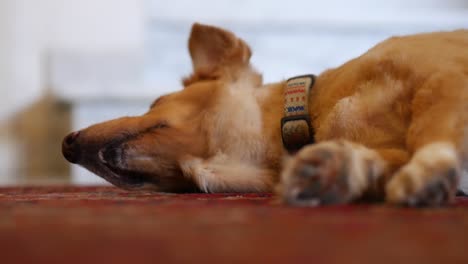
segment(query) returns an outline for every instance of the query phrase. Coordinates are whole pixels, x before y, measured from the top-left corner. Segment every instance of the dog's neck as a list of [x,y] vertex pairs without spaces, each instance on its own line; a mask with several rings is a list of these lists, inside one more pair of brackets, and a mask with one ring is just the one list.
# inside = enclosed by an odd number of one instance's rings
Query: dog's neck
[[[271,142],[275,142],[275,149],[285,152],[286,150],[283,146],[281,131],[281,120],[284,116],[284,93],[287,82],[286,80],[280,82],[263,85],[256,94],[257,100],[260,106],[263,116],[263,130],[265,134],[265,137],[272,139]],[[314,119],[316,115],[314,111],[317,102],[315,99],[318,92],[318,85],[314,84],[313,88],[310,91],[308,99],[308,113],[311,119],[311,124],[313,130],[314,128]]]

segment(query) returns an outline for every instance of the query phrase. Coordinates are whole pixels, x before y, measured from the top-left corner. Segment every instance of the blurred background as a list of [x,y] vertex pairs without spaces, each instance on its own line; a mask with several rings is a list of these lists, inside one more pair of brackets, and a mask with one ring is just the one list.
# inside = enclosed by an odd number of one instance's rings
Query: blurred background
[[153,99],[161,94],[181,88],[180,78],[190,73],[190,62],[186,46],[189,28],[194,21],[214,24],[228,28],[246,40],[253,49],[252,63],[264,74],[265,81],[269,82],[304,73],[319,73],[326,68],[336,66],[364,52],[373,45],[389,36],[429,31],[468,28],[468,0],[350,0],[344,1],[292,0],[282,1],[260,0],[78,0],[0,0],[0,185],[25,184],[104,184],[99,178],[76,166],[69,166],[61,156],[61,139],[70,131],[85,127],[91,124],[123,115],[135,115],[144,113]]

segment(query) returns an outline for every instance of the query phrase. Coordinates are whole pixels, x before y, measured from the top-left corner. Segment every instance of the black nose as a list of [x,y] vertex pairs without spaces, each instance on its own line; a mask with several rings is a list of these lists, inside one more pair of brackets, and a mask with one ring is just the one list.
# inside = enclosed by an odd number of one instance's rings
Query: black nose
[[72,163],[77,163],[79,160],[79,149],[77,145],[77,140],[81,132],[77,131],[71,133],[64,138],[62,145],[62,152],[65,159]]

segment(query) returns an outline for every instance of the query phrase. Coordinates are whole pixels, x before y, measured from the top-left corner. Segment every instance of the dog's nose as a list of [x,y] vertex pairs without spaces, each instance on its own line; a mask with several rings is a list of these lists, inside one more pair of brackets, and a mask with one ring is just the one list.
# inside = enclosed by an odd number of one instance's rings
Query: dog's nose
[[77,145],[77,140],[81,132],[77,131],[71,133],[64,138],[62,145],[62,152],[65,159],[72,163],[77,163],[79,160],[79,153]]

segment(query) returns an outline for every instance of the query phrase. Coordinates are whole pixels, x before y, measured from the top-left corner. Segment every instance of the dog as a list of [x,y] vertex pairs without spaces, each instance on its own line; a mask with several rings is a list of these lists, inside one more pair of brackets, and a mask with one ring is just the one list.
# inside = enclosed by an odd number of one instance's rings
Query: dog
[[[317,76],[307,75],[268,84],[262,83],[262,76],[249,62],[252,52],[247,43],[228,30],[196,23],[191,28],[188,45],[194,72],[183,80],[184,89],[157,98],[151,105],[149,111],[141,116],[124,117],[94,125],[65,137],[62,146],[63,155],[69,162],[79,164],[117,186],[126,189],[141,189],[162,192],[270,192],[277,190],[279,196],[288,204],[306,206],[349,203],[369,198],[394,204],[412,206],[443,206],[453,201],[461,175],[468,170],[468,30],[431,33],[391,38],[380,43],[361,56],[333,69],[329,69]],[[298,97],[287,97],[298,92]]]

